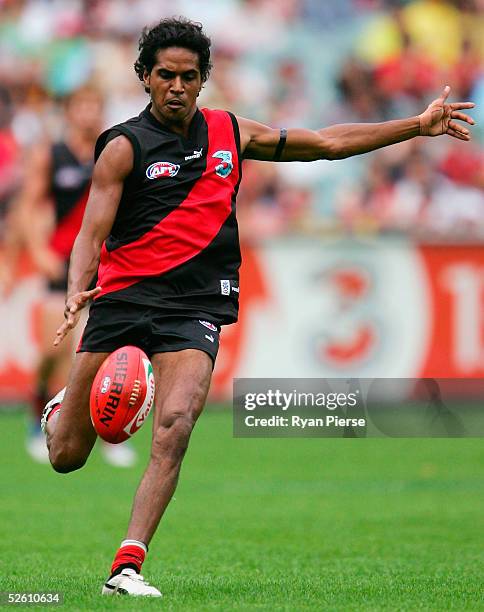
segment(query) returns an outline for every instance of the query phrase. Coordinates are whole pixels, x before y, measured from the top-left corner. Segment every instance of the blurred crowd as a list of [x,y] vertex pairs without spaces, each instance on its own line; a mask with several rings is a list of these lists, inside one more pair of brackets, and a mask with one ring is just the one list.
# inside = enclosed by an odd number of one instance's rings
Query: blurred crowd
[[239,203],[239,214],[244,235],[260,239],[296,233],[324,235],[403,233],[427,240],[484,240],[484,0],[209,0],[0,0],[0,174],[1,240],[8,243],[15,234],[15,196],[23,182],[29,180],[28,151],[40,141],[60,139],[65,128],[62,100],[84,85],[97,88],[104,101],[104,125],[111,125],[137,114],[149,101],[133,69],[140,29],[166,16],[183,15],[203,23],[213,42],[213,71],[200,99],[202,106],[223,108],[274,126],[319,128],[332,123],[367,121],[372,122],[420,113],[449,83],[453,100],[474,100],[478,106],[472,113],[477,123],[472,144],[460,143],[449,138],[417,139],[370,155],[337,162],[282,164],[247,163]]

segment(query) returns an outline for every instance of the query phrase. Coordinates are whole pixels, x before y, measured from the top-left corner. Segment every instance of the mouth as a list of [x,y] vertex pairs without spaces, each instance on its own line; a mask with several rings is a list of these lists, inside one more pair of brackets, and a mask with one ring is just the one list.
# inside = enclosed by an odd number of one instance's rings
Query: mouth
[[166,103],[166,106],[173,110],[179,110],[179,109],[184,107],[184,105],[180,100],[176,99],[172,99]]

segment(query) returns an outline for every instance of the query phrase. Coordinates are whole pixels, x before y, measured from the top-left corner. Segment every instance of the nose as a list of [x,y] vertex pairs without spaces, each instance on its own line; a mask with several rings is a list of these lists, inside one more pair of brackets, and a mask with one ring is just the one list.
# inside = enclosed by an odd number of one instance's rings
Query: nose
[[178,94],[183,93],[184,89],[183,82],[182,78],[180,76],[176,76],[171,82],[170,88],[172,93],[174,94]]

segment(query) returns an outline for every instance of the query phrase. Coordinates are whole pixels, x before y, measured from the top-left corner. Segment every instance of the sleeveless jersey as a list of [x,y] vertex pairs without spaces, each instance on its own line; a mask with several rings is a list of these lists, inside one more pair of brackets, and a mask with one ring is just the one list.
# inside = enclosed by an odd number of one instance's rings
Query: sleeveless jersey
[[238,271],[241,262],[235,206],[241,175],[240,138],[237,121],[233,115],[225,111],[197,109],[190,126],[187,139],[164,127],[152,114],[148,106],[140,115],[102,133],[96,146],[96,160],[109,140],[122,133],[131,141],[134,154],[133,170],[125,182],[119,206],[112,229],[102,248],[98,276],[102,292],[96,299],[122,300],[156,307],[169,315],[211,318],[220,324],[228,324],[237,320],[239,290]]
[[93,167],[92,161],[81,163],[75,156],[64,141],[53,144],[51,151],[51,178],[50,191],[55,210],[56,226],[50,242],[52,248],[62,257],[67,260],[70,255],[75,239],[80,229],[89,191]]

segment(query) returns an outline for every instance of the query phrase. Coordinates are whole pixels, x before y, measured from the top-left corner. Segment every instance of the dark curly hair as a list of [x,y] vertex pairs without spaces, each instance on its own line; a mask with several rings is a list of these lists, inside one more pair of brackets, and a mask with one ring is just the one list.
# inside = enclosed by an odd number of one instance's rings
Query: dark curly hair
[[[203,32],[201,24],[182,17],[168,18],[162,20],[156,25],[150,28],[146,27],[142,32],[139,42],[139,55],[134,67],[139,79],[143,81],[144,71],[150,73],[156,62],[156,54],[161,49],[175,46],[189,49],[197,53],[199,57],[199,67],[203,84],[208,78],[212,65],[210,59],[210,50],[211,40]],[[148,87],[144,90],[149,92]]]

